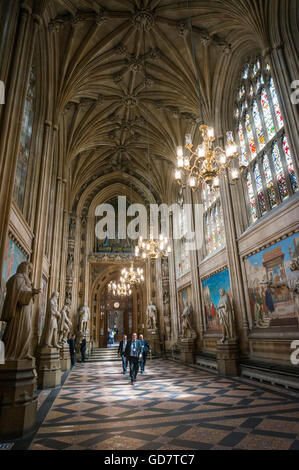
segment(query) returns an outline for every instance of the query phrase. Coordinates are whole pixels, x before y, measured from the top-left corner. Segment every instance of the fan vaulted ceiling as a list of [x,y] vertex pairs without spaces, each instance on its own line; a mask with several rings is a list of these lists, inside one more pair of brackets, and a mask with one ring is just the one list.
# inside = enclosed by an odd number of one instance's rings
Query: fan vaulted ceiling
[[[104,174],[111,175],[112,180],[122,182],[121,173],[132,174],[165,200],[174,163],[176,145],[182,144],[185,132],[194,130],[200,119],[213,124],[218,105],[215,101],[215,92],[219,84],[223,64],[242,43],[257,41],[255,48],[268,42],[264,35],[269,1],[242,0],[205,1],[131,0],[54,0],[47,12],[47,35],[51,51],[50,60],[55,63],[54,118],[60,129],[60,138],[63,157],[71,176],[71,190],[74,200],[94,180]],[[201,86],[201,101],[198,92],[199,81]],[[190,32],[190,20],[192,16],[192,36]],[[151,177],[149,182],[149,167],[151,171]]]

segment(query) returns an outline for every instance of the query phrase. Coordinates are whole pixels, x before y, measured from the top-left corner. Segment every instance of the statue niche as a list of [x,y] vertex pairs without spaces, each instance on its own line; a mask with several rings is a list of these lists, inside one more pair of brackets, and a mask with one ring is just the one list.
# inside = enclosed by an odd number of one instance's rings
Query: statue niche
[[90,316],[90,310],[89,308],[86,304],[80,308],[79,311],[79,332],[82,334],[87,334],[88,332],[88,324]]
[[66,343],[69,336],[70,330],[72,323],[70,319],[69,318],[68,314],[70,310],[71,302],[69,299],[66,299],[65,304],[62,309],[61,311],[61,315],[59,323],[59,344],[63,346]]
[[55,348],[59,349],[62,347],[58,343],[58,322],[61,317],[61,315],[58,309],[58,302],[59,294],[58,292],[54,292],[51,297],[48,303],[48,308],[44,334],[43,346],[47,346],[50,348]]
[[152,300],[151,300],[147,308],[146,314],[147,322],[147,329],[153,330],[157,329],[157,317],[156,319],[157,312],[157,308],[155,304],[153,304]]
[[181,337],[184,338],[191,338],[197,335],[193,327],[193,321],[192,317],[193,311],[191,304],[190,306],[187,300],[184,300],[184,308],[182,314],[180,315],[181,325]]
[[30,352],[30,347],[32,323],[32,309],[34,297],[41,293],[41,289],[37,289],[33,288],[30,278],[32,267],[31,263],[27,262],[23,262],[18,266],[16,274],[9,279],[6,285],[7,292],[3,307],[1,320],[7,323],[3,338],[5,346],[5,354],[7,360],[32,359]]
[[222,337],[221,342],[222,344],[231,340],[236,340],[235,317],[234,313],[229,296],[223,288],[219,291],[220,295],[220,299],[216,308],[217,312],[222,328]]

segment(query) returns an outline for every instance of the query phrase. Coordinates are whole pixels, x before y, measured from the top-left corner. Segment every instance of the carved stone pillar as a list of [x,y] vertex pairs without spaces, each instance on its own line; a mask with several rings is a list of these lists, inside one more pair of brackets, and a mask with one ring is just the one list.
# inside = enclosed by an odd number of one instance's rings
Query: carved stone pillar
[[242,274],[240,258],[238,252],[235,218],[232,201],[231,189],[230,186],[228,172],[227,174],[227,178],[222,180],[221,187],[221,199],[223,210],[225,231],[227,252],[230,277],[233,303],[236,316],[236,326],[242,355],[246,356],[249,351],[248,334],[249,330],[244,290],[244,282]]
[[196,336],[189,338],[179,338],[178,345],[180,352],[180,358],[184,363],[189,364],[194,364],[195,362],[196,342]]
[[[53,229],[52,238],[51,263],[51,274],[49,282],[49,291],[52,292],[59,290],[59,279],[61,259],[62,247],[62,242],[64,214],[63,207],[65,191],[65,181],[61,177],[57,177],[57,185],[55,205],[54,213],[56,215]],[[65,299],[61,299],[62,302]]]
[[228,376],[236,376],[240,375],[239,360],[239,348],[237,340],[230,340],[222,344],[220,341],[217,344],[217,352],[216,354],[218,371],[219,375]]
[[170,306],[171,326],[171,337],[170,341],[172,347],[177,341],[179,332],[178,319],[178,311],[177,296],[176,281],[175,258],[175,248],[173,238],[173,217],[174,216],[170,215],[170,224],[169,222],[170,230],[170,234],[171,252],[168,257],[169,279]]
[[38,354],[38,388],[43,389],[54,388],[61,385],[61,375],[60,354],[60,350],[46,346],[44,346],[39,349]]
[[36,16],[32,17],[31,9],[27,6],[23,4],[20,8],[20,18],[16,34],[15,46],[10,65],[10,80],[6,87],[6,103],[2,112],[2,117],[0,133],[0,169],[1,181],[6,184],[1,184],[0,189],[0,211],[1,215],[0,238],[0,271],[2,272],[3,261],[10,217],[10,211],[13,193],[16,167],[19,151],[20,136],[29,76],[37,33],[40,23],[40,19]]
[[26,359],[22,360],[8,360],[4,365],[0,365],[0,437],[3,439],[10,439],[20,437],[30,432],[34,429],[36,419],[37,401],[37,396],[36,392],[37,384],[35,365],[35,359],[29,360]]
[[[196,330],[199,335],[198,347],[201,348],[202,343],[203,339],[203,327],[201,309],[201,304],[200,281],[198,267],[198,250],[196,249],[189,251],[190,260],[191,276],[191,285],[193,306],[193,312]],[[190,188],[186,188],[184,192],[186,204],[190,204],[192,208],[192,213],[191,228],[193,232],[195,231],[194,210],[194,203],[191,190]]]

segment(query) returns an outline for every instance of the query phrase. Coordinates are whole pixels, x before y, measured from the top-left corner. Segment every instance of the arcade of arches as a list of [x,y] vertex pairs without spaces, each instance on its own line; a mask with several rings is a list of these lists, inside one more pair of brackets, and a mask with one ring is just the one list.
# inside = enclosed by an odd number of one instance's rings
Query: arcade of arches
[[[4,441],[36,432],[35,448],[78,446],[82,448],[118,448],[113,436],[105,436],[105,417],[113,422],[111,396],[119,408],[117,386],[127,395],[127,406],[136,399],[138,386],[147,411],[139,403],[137,413],[147,413],[149,433],[139,445],[136,431],[128,434],[122,448],[193,448],[239,448],[259,448],[258,429],[273,430],[268,448],[299,448],[298,396],[299,292],[298,258],[299,254],[299,124],[298,113],[299,45],[297,0],[176,0],[0,0],[0,94],[5,91],[5,102],[0,105],[0,335],[10,355],[0,367],[0,434]],[[195,205],[202,206],[202,243],[194,250],[188,250],[187,237],[169,237],[170,255],[146,260],[134,257],[135,240],[97,236],[98,206],[108,203],[115,208],[117,221],[131,204],[147,207],[154,204],[180,207],[178,224],[183,231],[190,215],[192,227],[198,226]],[[217,145],[225,149],[227,132],[231,130],[240,155],[232,164],[240,177],[232,180],[228,169],[214,188],[202,181],[195,189],[176,181],[177,147],[184,146],[186,134],[190,134],[195,148],[201,143],[200,124],[213,126]],[[105,374],[120,372],[121,362],[98,362],[111,330],[116,330],[116,344],[123,334],[142,333],[151,344],[152,356],[145,379],[128,391],[127,381],[113,384]],[[101,439],[93,434],[84,444],[71,436],[60,444],[59,418],[69,420],[65,407],[60,412],[53,389],[70,401],[75,390],[81,390],[74,409],[88,406],[87,382],[99,404],[97,411],[87,412],[83,426],[97,419]],[[208,404],[217,388],[220,394],[213,405],[220,421],[226,405],[239,407],[238,420],[244,411],[244,425],[231,422],[211,435],[196,430],[199,407],[205,406],[205,424],[212,429]],[[129,296],[114,295],[108,286],[119,279],[121,269],[132,264],[143,269],[145,281],[134,285]],[[70,368],[69,346],[66,341],[73,332],[77,337],[77,354],[80,358],[79,341],[87,337],[87,362]],[[18,288],[13,285],[21,280],[39,290],[21,307]],[[154,406],[165,419],[165,434],[148,416]],[[49,422],[36,431],[37,417],[49,405]],[[169,396],[159,407],[159,399],[150,391],[157,375],[156,394]],[[149,320],[148,305],[154,303],[155,326]],[[240,438],[236,443],[224,435],[235,430]],[[96,395],[97,373],[103,384],[100,397]],[[179,403],[184,409],[185,425],[179,424]],[[177,390],[177,401],[172,403],[171,380]],[[126,197],[127,206],[117,207],[119,196]],[[290,426],[283,433],[275,424],[283,422]],[[14,310],[26,318],[21,328]],[[26,358],[19,345],[26,340]],[[164,371],[168,389],[162,389]],[[258,405],[260,416],[252,425]],[[169,213],[170,226],[173,230],[173,213]],[[192,207],[191,214],[185,212],[186,203]],[[265,381],[264,389],[254,379]],[[184,389],[184,378],[192,389]],[[31,266],[30,279],[25,275]]]

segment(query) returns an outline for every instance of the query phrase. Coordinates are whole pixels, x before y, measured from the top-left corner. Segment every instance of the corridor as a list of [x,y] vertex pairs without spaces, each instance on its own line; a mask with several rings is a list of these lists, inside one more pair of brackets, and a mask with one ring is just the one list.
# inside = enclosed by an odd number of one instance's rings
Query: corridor
[[147,374],[139,377],[134,388],[130,385],[128,376],[122,376],[120,362],[76,364],[56,398],[46,418],[35,437],[29,448],[33,450],[85,450],[190,450],[213,449],[290,449],[299,450],[299,394],[294,392],[240,378],[236,379],[220,378],[212,373],[175,363],[171,361],[153,360],[148,362]]

